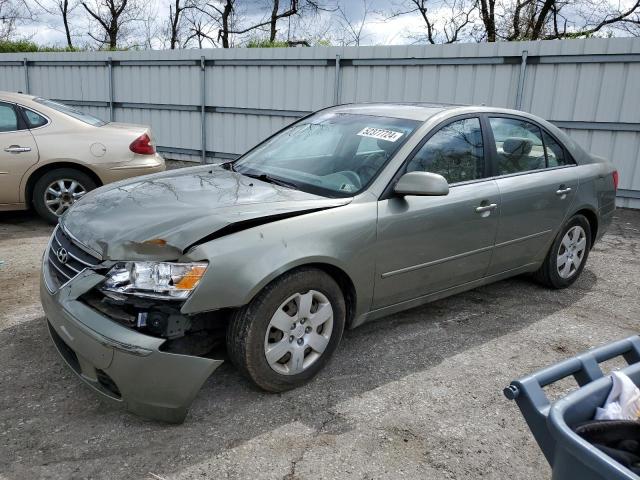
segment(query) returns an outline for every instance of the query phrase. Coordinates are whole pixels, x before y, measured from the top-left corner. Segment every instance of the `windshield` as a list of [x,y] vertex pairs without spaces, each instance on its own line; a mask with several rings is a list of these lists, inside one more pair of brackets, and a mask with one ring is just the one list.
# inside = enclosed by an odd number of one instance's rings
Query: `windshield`
[[287,185],[307,191],[329,196],[352,196],[365,189],[384,167],[392,156],[420,123],[412,120],[352,114],[321,112],[293,125],[252,150],[235,162],[232,167],[240,173]]
[[103,120],[61,103],[42,98],[35,98],[34,101],[81,121],[90,125],[98,127],[107,124]]

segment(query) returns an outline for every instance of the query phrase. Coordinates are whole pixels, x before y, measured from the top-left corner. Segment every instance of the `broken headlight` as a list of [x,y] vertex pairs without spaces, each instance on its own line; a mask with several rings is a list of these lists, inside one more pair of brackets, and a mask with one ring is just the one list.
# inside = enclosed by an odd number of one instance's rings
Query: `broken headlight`
[[103,292],[133,295],[141,297],[182,300],[186,299],[195,288],[204,274],[208,264],[204,263],[141,262],[122,262],[112,267],[100,288]]

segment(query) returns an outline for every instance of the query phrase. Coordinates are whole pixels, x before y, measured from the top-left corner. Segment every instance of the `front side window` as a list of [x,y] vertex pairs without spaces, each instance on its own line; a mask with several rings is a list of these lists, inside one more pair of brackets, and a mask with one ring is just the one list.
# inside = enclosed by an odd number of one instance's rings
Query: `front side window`
[[12,106],[8,104],[0,103],[0,132],[7,132],[14,131],[18,130],[18,121],[17,117],[16,112]]
[[232,168],[240,173],[269,181],[286,183],[299,189],[326,196],[352,196],[365,189],[383,168],[420,123],[413,120],[355,114],[321,112],[293,125],[255,148],[232,164]]
[[540,127],[526,121],[517,119],[493,117],[489,119],[495,142],[497,154],[497,175],[504,175],[546,168],[545,155]]
[[93,126],[99,127],[107,124],[103,120],[64,104],[43,98],[35,98],[34,101],[39,103],[59,112]]
[[450,183],[455,183],[484,178],[484,149],[479,118],[469,118],[453,122],[443,127],[432,136],[428,140],[420,149],[409,162],[407,166],[407,172],[416,171],[422,171],[440,174]]

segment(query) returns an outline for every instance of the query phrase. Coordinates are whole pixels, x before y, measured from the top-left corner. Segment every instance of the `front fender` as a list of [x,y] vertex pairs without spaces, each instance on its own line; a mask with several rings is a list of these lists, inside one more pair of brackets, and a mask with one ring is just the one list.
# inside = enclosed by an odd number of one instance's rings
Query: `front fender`
[[294,268],[311,264],[321,264],[330,265],[341,270],[351,279],[356,291],[356,315],[366,312],[371,305],[375,268],[374,246],[376,231],[377,206],[375,202],[357,203],[277,221],[238,232],[200,245],[188,252],[184,259],[190,261],[207,260],[210,265],[198,287],[182,307],[182,313],[189,314],[224,308],[240,307],[249,303],[262,288],[279,276]]

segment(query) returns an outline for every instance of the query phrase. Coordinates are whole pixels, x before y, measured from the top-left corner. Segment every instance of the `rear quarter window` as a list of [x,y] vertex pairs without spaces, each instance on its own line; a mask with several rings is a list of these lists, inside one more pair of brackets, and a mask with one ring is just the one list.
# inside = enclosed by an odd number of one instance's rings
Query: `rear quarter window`
[[574,163],[563,147],[552,137],[547,132],[543,130],[543,138],[545,146],[548,167],[552,168],[555,167],[569,165],[573,165]]
[[29,128],[37,128],[46,125],[48,122],[47,118],[40,114],[31,110],[23,109],[24,114]]

